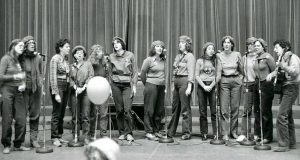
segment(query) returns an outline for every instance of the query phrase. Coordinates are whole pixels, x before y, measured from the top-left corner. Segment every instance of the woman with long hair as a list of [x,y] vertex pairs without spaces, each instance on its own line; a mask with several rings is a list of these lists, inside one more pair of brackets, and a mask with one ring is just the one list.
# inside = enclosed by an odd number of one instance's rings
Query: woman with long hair
[[63,121],[65,113],[65,111],[69,96],[69,71],[70,73],[69,63],[67,57],[70,51],[70,41],[67,39],[60,39],[60,40],[56,42],[56,44],[55,48],[56,54],[51,58],[50,63],[50,91],[53,108],[51,122],[51,138],[53,142],[54,145],[59,147],[63,144],[65,144],[69,142],[63,139],[62,140],[63,128]]
[[118,37],[114,37],[112,43],[114,52],[110,54],[109,58],[110,62],[110,67],[109,65],[110,71],[110,77],[112,93],[114,99],[117,115],[117,121],[118,129],[120,134],[119,139],[124,140],[133,141],[134,139],[132,135],[133,127],[133,122],[131,110],[132,106],[133,98],[136,93],[136,86],[138,78],[137,65],[134,54],[131,52],[126,50],[126,43],[122,38]]
[[210,42],[208,42],[203,45],[203,55],[197,60],[196,65],[195,74],[195,78],[198,84],[197,92],[199,105],[200,121],[200,131],[202,136],[202,140],[207,140],[208,128],[207,113],[208,101],[209,103],[211,115],[212,129],[214,137],[215,137],[217,132],[216,123],[216,98],[215,93],[216,95],[215,86],[216,85],[215,80],[216,71],[215,64],[215,47],[214,43]]
[[183,140],[187,140],[191,139],[192,133],[192,118],[190,102],[191,100],[191,94],[193,90],[194,78],[195,64],[196,60],[192,52],[192,39],[189,37],[184,35],[179,37],[179,53],[176,55],[175,60],[173,65],[174,69],[174,89],[173,93],[172,112],[172,118],[168,126],[168,131],[167,135],[171,137],[175,135],[177,128],[180,115],[182,115],[182,132],[183,134],[181,138]]
[[11,43],[9,47],[9,51],[1,58],[0,67],[0,90],[1,88],[3,102],[2,103],[2,136],[1,141],[4,147],[3,152],[4,154],[8,154],[11,150],[11,145],[12,129],[11,125],[15,119],[14,127],[15,129],[14,150],[21,151],[27,151],[31,149],[21,145],[25,141],[26,127],[26,107],[24,104],[23,93],[26,87],[25,82],[25,73],[23,72],[20,64],[18,58],[23,52],[24,47],[24,43],[19,39],[14,39]]
[[150,140],[158,140],[161,136],[159,132],[161,122],[164,112],[165,87],[165,62],[166,58],[164,53],[165,45],[162,41],[153,41],[151,47],[151,51],[150,49],[149,55],[144,61],[141,70],[140,76],[142,81],[145,86],[144,93],[144,120],[145,132],[146,132],[145,136]]

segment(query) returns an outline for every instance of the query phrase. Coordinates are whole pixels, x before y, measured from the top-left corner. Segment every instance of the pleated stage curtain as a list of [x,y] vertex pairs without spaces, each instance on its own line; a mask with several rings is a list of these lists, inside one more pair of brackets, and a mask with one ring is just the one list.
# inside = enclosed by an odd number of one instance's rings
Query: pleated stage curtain
[[[31,35],[36,38],[38,51],[48,55],[48,62],[55,52],[54,47],[57,40],[61,38],[70,38],[72,46],[80,44],[88,48],[97,43],[102,45],[105,49],[107,53],[112,53],[112,48],[111,41],[114,36],[119,36],[125,39],[129,50],[135,53],[140,68],[144,59],[147,55],[152,41],[157,40],[162,40],[167,44],[168,64],[170,69],[178,50],[178,37],[181,35],[189,35],[193,40],[193,48],[196,59],[203,55],[202,46],[205,42],[210,41],[216,44],[217,49],[221,49],[221,38],[226,35],[230,35],[235,38],[235,50],[245,53],[245,42],[247,38],[252,36],[264,38],[268,43],[268,51],[274,56],[272,43],[278,39],[286,39],[291,41],[294,52],[299,55],[300,47],[300,0],[0,0],[0,49],[1,57],[5,53],[11,40],[17,38],[21,38],[27,35]],[[197,104],[195,89],[193,95],[193,105]],[[172,76],[171,69],[167,72]],[[50,101],[49,95],[47,102]],[[171,79],[167,82],[171,83]]]

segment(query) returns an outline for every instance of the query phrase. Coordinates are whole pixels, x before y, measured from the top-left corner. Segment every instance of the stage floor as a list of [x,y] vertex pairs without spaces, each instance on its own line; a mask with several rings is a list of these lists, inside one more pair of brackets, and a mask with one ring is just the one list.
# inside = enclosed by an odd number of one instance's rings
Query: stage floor
[[[297,141],[297,148],[288,152],[280,153],[269,151],[257,151],[250,147],[241,146],[235,143],[234,140],[230,140],[233,142],[231,146],[217,145],[213,145],[209,144],[209,141],[202,141],[199,132],[199,127],[193,126],[194,133],[191,140],[185,141],[180,141],[180,132],[175,139],[175,143],[171,144],[161,144],[155,141],[150,141],[144,138],[144,131],[134,131],[134,136],[137,140],[133,143],[129,145],[127,141],[118,141],[121,146],[121,152],[119,156],[119,160],[199,160],[197,159],[206,160],[215,160],[213,159],[222,160],[269,160],[298,160],[300,157],[300,129],[296,129]],[[51,144],[49,139],[51,130],[47,129],[47,145],[54,149],[54,153],[44,154],[39,154],[35,153],[35,150],[20,152],[14,151],[6,155],[2,154],[3,146],[0,147],[0,160],[30,160],[34,159],[45,160],[54,160],[58,159],[67,160],[82,160],[86,159],[83,153],[85,147],[76,148],[72,148],[64,146],[59,148],[52,145]],[[72,139],[71,130],[65,130],[64,138],[68,140]],[[273,147],[277,146],[276,130],[274,128],[274,142],[270,144]],[[27,131],[25,145],[29,147],[29,136]],[[113,131],[113,139],[118,137],[117,131]],[[181,131],[180,126],[177,131]],[[40,137],[42,137],[42,132],[40,132]]]

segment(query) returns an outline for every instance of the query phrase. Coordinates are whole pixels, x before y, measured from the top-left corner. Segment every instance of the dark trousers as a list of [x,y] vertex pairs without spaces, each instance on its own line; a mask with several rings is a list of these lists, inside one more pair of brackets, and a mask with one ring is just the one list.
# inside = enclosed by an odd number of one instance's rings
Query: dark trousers
[[192,118],[190,102],[191,98],[191,94],[187,97],[185,93],[188,85],[188,82],[187,77],[176,77],[174,81],[173,101],[172,104],[172,117],[170,122],[168,126],[168,135],[170,136],[174,136],[176,132],[180,116],[181,113],[182,117],[182,130],[183,134],[190,135],[191,135],[192,131]]
[[72,111],[72,130],[73,136],[75,133],[76,115],[76,111],[77,113],[77,132],[79,136],[80,134],[80,128],[82,128],[83,132],[83,136],[87,137],[89,132],[90,126],[90,102],[88,98],[86,90],[81,93],[82,94],[77,95],[77,104],[76,101],[75,91],[74,89],[71,93],[70,98],[72,99],[70,99]]
[[145,85],[144,94],[144,120],[145,132],[148,133],[152,133],[159,132],[162,116],[162,115],[164,112],[165,86],[163,85],[158,85],[152,84],[147,82]]
[[[106,102],[100,106],[99,105],[95,105],[92,103],[91,102],[90,121],[90,137],[93,137],[95,133],[96,126],[96,116],[99,116],[99,118],[97,122],[97,127],[99,124],[100,130],[100,135],[102,136],[106,136],[107,129],[108,123],[108,115],[107,117],[108,109],[108,103]],[[98,111],[98,115],[97,113]]]
[[223,77],[221,78],[220,87],[220,101],[221,109],[222,129],[223,135],[228,135],[233,134],[237,134],[238,128],[238,116],[239,112],[240,100],[242,81],[242,78],[239,76],[235,76],[231,77]]
[[273,82],[261,81],[260,87],[261,89],[261,101],[260,103],[258,88],[258,81],[256,81],[256,90],[254,94],[254,107],[255,121],[255,125],[257,129],[258,130],[253,133],[258,136],[261,137],[261,132],[260,134],[261,129],[260,124],[260,106],[261,104],[262,119],[262,123],[263,139],[267,139],[271,141],[273,140],[273,124],[272,107],[272,103],[274,96]]
[[27,87],[24,93],[23,93],[26,106],[28,107],[27,109],[29,114],[30,136],[30,142],[35,141],[37,141],[38,131],[39,122],[41,103],[41,87],[37,87],[37,90],[34,92],[32,92],[32,89],[27,89]]
[[[55,99],[55,95],[51,95],[52,102],[53,108],[51,122],[51,138],[61,138],[63,133],[63,121],[65,113],[66,106],[68,102],[69,94],[67,86],[66,85],[65,89],[59,89],[59,94],[61,98],[61,103],[58,103]],[[51,87],[50,89],[50,93],[52,93],[51,91]]]
[[[251,124],[252,110],[254,113],[254,102],[256,98],[257,100],[257,96],[253,96],[256,94],[257,95],[258,93],[256,89],[256,86],[254,82],[245,82],[244,85],[243,95],[244,97],[244,108],[242,118],[241,134],[247,136],[247,132],[249,137],[250,136],[251,130]],[[254,129],[254,133],[259,133],[260,130],[259,125],[259,118],[258,120],[256,116],[255,118]],[[247,118],[248,116],[248,120]],[[248,121],[248,125],[247,123]]]
[[277,123],[276,123],[278,139],[278,145],[281,147],[287,147],[291,146],[296,145],[295,127],[294,123],[292,107],[293,104],[297,98],[298,94],[298,90],[299,88],[298,84],[288,84],[290,85],[283,86],[283,91],[282,98],[277,118]]
[[[199,117],[200,123],[200,131],[202,135],[207,134],[208,134],[208,126],[207,113],[208,101],[210,106],[211,118],[213,135],[216,135],[217,128],[216,127],[216,97],[215,86],[210,92],[206,92],[199,84],[198,86],[197,93],[198,97],[199,107],[200,119]],[[208,86],[210,84],[209,82]]]
[[26,127],[26,107],[24,104],[24,100],[23,95],[22,93],[18,91],[18,87],[10,86],[2,86],[2,90],[3,94],[2,95],[3,99],[2,108],[2,136],[1,141],[4,147],[11,147],[12,128],[11,124],[12,126],[13,119],[15,120],[15,124],[14,125],[15,131],[14,146],[18,148],[22,145],[20,144],[23,143],[25,139]]
[[132,134],[133,126],[133,121],[131,111],[133,98],[132,96],[132,92],[131,88],[130,83],[118,83],[112,82],[111,85],[112,92],[116,109],[117,116],[116,116],[119,133],[122,135]]

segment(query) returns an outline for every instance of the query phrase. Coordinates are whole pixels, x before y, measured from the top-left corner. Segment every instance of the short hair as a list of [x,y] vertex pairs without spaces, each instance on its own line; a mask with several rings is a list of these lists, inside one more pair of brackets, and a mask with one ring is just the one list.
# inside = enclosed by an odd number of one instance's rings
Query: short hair
[[12,40],[9,46],[9,51],[13,51],[11,50],[14,49],[15,46],[21,42],[22,42],[21,39],[15,39],[13,40]]
[[222,43],[221,41],[222,45],[222,48],[224,51],[223,44],[227,38],[228,39],[229,39],[232,45],[231,50],[232,52],[234,49],[235,45],[233,37],[229,36],[224,36],[222,39]]
[[55,47],[56,54],[59,54],[60,52],[60,47],[63,47],[66,43],[70,44],[70,41],[67,39],[61,39],[57,41]]
[[285,51],[291,51],[292,50],[291,43],[289,41],[282,39],[278,40],[277,40],[273,43],[273,47],[274,46],[278,44],[280,47],[284,48]]
[[116,41],[120,43],[122,47],[123,50],[126,50],[126,45],[123,39],[122,39],[118,37],[114,37],[112,43],[113,49],[115,53],[116,51],[114,48],[114,41]]
[[262,46],[265,53],[267,50],[267,43],[264,39],[260,38],[258,38],[254,43],[259,42]]

